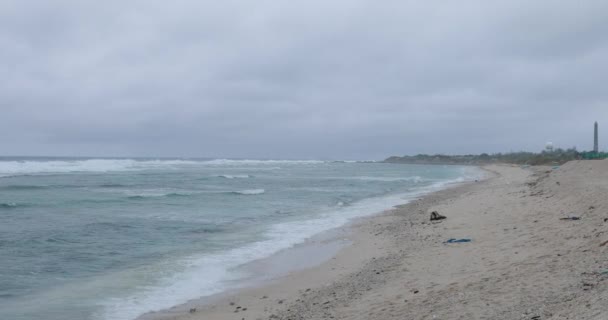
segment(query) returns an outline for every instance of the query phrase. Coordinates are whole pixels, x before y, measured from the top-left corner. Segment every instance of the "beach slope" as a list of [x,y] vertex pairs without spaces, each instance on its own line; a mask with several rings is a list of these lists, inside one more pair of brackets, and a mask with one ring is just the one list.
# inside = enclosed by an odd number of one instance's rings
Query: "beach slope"
[[[197,301],[152,316],[163,319],[461,319],[608,319],[608,161],[569,162],[560,168],[538,167],[527,169],[509,166],[490,166],[485,168],[494,174],[492,178],[438,192],[380,215],[365,219],[353,226],[347,235],[352,244],[339,251],[335,257],[318,266],[289,274],[268,284],[204,302]],[[429,222],[429,213],[435,210],[448,217],[440,222]],[[464,243],[445,243],[450,239],[471,239]]]

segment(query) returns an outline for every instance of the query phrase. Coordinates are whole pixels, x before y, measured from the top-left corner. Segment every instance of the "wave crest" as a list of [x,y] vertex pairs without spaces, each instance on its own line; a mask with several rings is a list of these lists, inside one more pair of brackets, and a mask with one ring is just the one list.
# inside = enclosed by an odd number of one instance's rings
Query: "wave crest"
[[195,166],[227,166],[242,165],[248,167],[252,165],[257,165],[269,169],[266,165],[289,164],[316,164],[325,163],[324,161],[308,160],[230,160],[226,159],[208,160],[154,160],[132,159],[84,159],[80,160],[0,160],[0,177],[7,177],[44,174],[57,174],[77,172],[91,172],[96,173],[111,172],[134,171],[157,169],[162,169],[169,170]]
[[368,176],[357,176],[359,177],[355,177],[352,179],[367,181],[374,181],[389,182],[408,181],[418,183],[425,181],[426,181],[426,179],[420,176],[400,177],[390,177]]
[[5,186],[1,186],[0,189],[3,190],[38,190],[50,188],[53,186],[39,185],[7,185]]
[[136,194],[128,196],[127,198],[130,199],[136,200],[153,198],[170,197],[186,197],[191,196],[195,193],[179,192],[170,192],[168,193],[148,193]]
[[262,165],[291,164],[319,164],[326,163],[325,161],[315,160],[242,160],[220,159],[216,159],[214,160],[210,160],[203,162],[204,164],[215,165]]
[[8,202],[4,203],[0,203],[0,208],[8,209],[17,208],[19,205],[17,203],[11,202]]
[[249,190],[234,191],[232,192],[233,194],[246,195],[255,195],[264,194],[266,190],[262,189],[247,189]]
[[222,175],[218,175],[217,177],[221,178],[230,179],[244,179],[251,178],[254,176],[248,175],[229,175],[226,174]]
[[135,171],[151,169],[173,169],[181,166],[197,164],[205,162],[180,160],[145,160],[123,159],[89,159],[85,160],[59,160],[39,161],[33,160],[11,161],[0,161],[0,177],[20,176],[24,175],[81,172],[94,172]]

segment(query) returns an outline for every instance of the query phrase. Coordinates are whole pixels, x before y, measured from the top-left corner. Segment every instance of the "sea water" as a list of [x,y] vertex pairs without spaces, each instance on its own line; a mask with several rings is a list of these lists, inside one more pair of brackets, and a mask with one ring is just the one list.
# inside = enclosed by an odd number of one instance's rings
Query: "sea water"
[[146,312],[168,308],[195,298],[211,295],[233,288],[240,278],[252,277],[237,267],[295,245],[318,233],[344,225],[354,218],[376,213],[452,183],[479,178],[482,173],[474,167],[409,165],[361,162],[226,160],[83,159],[1,158],[0,163],[0,320],[131,320]]

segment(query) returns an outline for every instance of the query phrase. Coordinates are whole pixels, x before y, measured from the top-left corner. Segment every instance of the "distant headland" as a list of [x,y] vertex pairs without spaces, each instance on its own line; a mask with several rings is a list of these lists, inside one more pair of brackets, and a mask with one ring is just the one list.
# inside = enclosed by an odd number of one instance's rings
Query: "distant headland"
[[506,163],[522,165],[551,165],[562,164],[569,161],[578,160],[604,159],[608,158],[608,153],[591,151],[589,152],[578,152],[575,148],[565,149],[556,148],[558,149],[544,150],[538,153],[530,152],[517,152],[489,154],[485,153],[480,154],[458,155],[452,155],[436,154],[432,155],[424,154],[420,154],[412,156],[391,156],[382,162],[389,163],[424,164],[441,164],[464,165],[478,165],[496,163]]

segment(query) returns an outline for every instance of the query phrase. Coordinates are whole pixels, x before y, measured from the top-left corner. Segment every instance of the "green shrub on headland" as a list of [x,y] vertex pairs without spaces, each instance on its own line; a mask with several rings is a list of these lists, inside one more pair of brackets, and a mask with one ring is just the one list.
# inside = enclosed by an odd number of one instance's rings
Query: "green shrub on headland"
[[523,165],[551,165],[562,164],[569,161],[576,160],[581,160],[604,159],[608,158],[608,153],[602,152],[597,153],[593,152],[578,152],[574,147],[566,150],[559,148],[552,151],[543,151],[539,153],[529,152],[520,152],[500,153],[490,154],[484,153],[477,155],[444,155],[438,154],[434,155],[420,154],[413,156],[393,156],[384,160],[384,162],[391,163],[430,164],[466,164],[471,165],[495,163],[505,163]]
[[580,153],[581,159],[587,160],[606,159],[608,158],[608,153],[604,152],[596,152],[590,151],[592,152],[584,152]]

